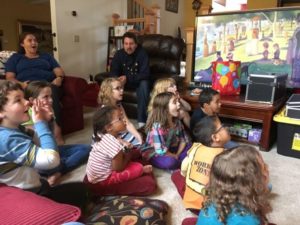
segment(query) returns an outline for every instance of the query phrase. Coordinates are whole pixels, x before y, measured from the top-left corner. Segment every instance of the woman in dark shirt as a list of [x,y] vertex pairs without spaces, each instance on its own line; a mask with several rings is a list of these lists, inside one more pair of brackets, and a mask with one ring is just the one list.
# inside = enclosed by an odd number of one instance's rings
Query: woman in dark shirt
[[59,100],[62,94],[61,86],[65,75],[63,70],[55,59],[50,55],[46,53],[42,53],[38,52],[38,42],[36,37],[33,33],[25,32],[20,35],[20,48],[19,52],[12,55],[8,60],[5,67],[6,73],[6,79],[17,82],[21,84],[24,89],[27,86],[28,82],[36,80],[44,80],[52,83],[52,90],[53,106],[55,118],[57,123],[59,127],[54,131],[57,143],[59,145],[64,143],[61,132],[61,109],[60,105]]

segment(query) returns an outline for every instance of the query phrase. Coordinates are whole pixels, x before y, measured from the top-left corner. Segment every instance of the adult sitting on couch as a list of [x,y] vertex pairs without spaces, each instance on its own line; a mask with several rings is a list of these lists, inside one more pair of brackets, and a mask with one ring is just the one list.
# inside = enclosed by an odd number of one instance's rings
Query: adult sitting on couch
[[53,107],[56,121],[58,125],[58,129],[55,130],[54,133],[58,144],[62,144],[64,143],[61,132],[61,115],[60,98],[62,94],[61,86],[65,75],[63,70],[55,59],[50,55],[46,53],[38,53],[38,42],[36,37],[33,33],[25,32],[20,35],[19,41],[20,47],[19,52],[14,54],[10,57],[6,63],[5,69],[6,73],[6,79],[9,80],[19,82],[24,89],[29,81],[40,80],[45,80],[52,83],[52,89]]
[[114,56],[111,65],[111,74],[114,76],[119,76],[119,78],[123,84],[130,88],[136,89],[138,107],[137,112],[139,127],[143,126],[145,124],[147,117],[147,107],[149,99],[150,87],[150,78],[149,61],[148,56],[146,52],[142,47],[138,45],[137,38],[135,34],[131,32],[126,32],[123,36],[122,40],[123,42],[123,49],[118,50]]

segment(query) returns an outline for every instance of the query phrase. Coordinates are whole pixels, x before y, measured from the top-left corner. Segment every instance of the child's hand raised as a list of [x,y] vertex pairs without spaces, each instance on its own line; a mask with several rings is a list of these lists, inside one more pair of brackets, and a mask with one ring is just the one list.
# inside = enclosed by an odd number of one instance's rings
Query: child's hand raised
[[52,109],[48,106],[42,103],[40,100],[36,99],[33,101],[32,112],[32,119],[34,123],[41,121],[47,121],[47,122],[51,120],[53,116],[53,114]]

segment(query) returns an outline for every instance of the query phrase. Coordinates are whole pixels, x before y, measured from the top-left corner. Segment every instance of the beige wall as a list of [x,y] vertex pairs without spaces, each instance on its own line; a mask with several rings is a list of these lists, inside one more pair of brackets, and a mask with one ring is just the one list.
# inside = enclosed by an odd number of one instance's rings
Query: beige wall
[[160,19],[161,23],[160,24],[160,33],[166,35],[177,36],[178,32],[178,27],[182,28],[180,30],[184,29],[184,25],[185,11],[185,1],[187,0],[179,0],[178,3],[178,13],[171,12],[165,10],[165,0],[146,0],[145,3],[150,6],[153,4],[157,4],[160,8],[160,15],[161,13]]
[[51,22],[50,11],[50,3],[34,4],[29,4],[24,0],[7,0],[5,1],[1,1],[0,14],[0,30],[3,30],[3,41],[2,45],[4,50],[17,50],[18,48],[17,22],[17,20],[37,21],[46,22]]
[[[58,53],[57,58],[66,73],[87,78],[89,74],[94,75],[105,70],[107,54],[108,27],[112,25],[111,14],[116,13],[121,14],[121,18],[126,18],[127,6],[126,0],[51,0],[52,16],[52,29],[58,34],[54,41],[58,49]],[[77,16],[75,17],[70,14],[73,10],[77,12]],[[79,42],[74,41],[75,36],[79,36]]]
[[[123,19],[126,17],[127,5],[127,0],[68,0],[51,0],[52,16],[52,29],[58,34],[54,41],[58,49],[58,54],[55,55],[67,74],[72,74],[76,76],[88,77],[89,74],[96,74],[105,70],[107,51],[107,35],[108,28],[111,24],[111,17],[112,13],[119,13]],[[179,27],[184,28],[184,0],[179,0],[178,13],[169,12],[165,10],[165,1],[159,0],[151,0],[145,1],[147,5],[158,4],[161,9],[161,33],[176,36]],[[76,10],[78,14],[77,18],[70,15],[72,10]],[[79,35],[80,42],[74,42],[74,35]]]

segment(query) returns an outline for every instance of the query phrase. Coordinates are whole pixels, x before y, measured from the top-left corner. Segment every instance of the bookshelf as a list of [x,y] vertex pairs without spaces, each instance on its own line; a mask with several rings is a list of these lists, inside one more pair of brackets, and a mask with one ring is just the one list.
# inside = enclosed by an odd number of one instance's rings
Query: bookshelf
[[108,43],[107,54],[107,58],[106,71],[109,72],[110,70],[111,60],[112,62],[113,57],[117,50],[121,49],[122,47],[122,36],[116,36],[115,33],[115,27],[109,27],[108,34]]

